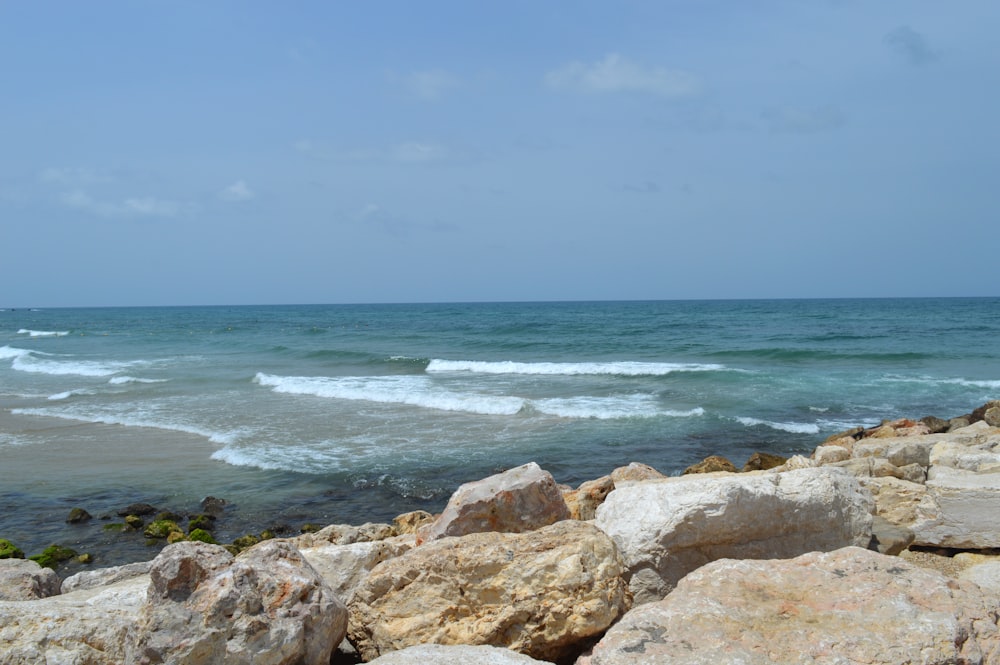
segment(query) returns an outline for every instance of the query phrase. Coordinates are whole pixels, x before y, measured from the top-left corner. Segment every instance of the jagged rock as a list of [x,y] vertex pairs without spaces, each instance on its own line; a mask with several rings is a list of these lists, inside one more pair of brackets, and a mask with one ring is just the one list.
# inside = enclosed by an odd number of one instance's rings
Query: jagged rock
[[950,426],[948,421],[934,416],[927,416],[919,420],[928,427],[929,431],[933,434],[947,432]]
[[992,427],[1000,427],[1000,402],[998,405],[990,408],[985,411],[983,417],[984,422],[985,422]]
[[0,559],[0,600],[14,601],[19,600],[34,600],[59,594],[61,581],[57,574],[51,569],[40,566],[36,561],[16,558]]
[[683,473],[684,475],[720,472],[725,472],[736,473],[738,470],[732,462],[724,457],[716,455],[712,455],[693,465],[687,467]]
[[626,482],[641,481],[668,477],[651,466],[636,462],[631,462],[627,466],[615,468],[610,474],[613,482],[617,485]]
[[409,647],[383,655],[370,662],[375,665],[543,665],[547,665],[548,661],[537,660],[509,649],[485,645],[476,646],[427,644]]
[[615,489],[598,509],[595,524],[613,538],[624,556],[636,604],[661,599],[685,574],[717,558],[782,558],[816,550],[833,550],[850,544],[865,547],[870,543],[873,500],[853,476],[826,467],[771,474],[738,474],[716,477],[690,476],[631,484]]
[[911,529],[930,512],[935,510],[933,504],[927,500],[927,489],[925,485],[888,476],[883,477],[859,478],[862,485],[871,492],[875,503],[875,515],[882,518],[895,525]]
[[754,452],[750,457],[742,469],[742,472],[747,472],[761,470],[766,470],[780,466],[787,462],[787,458],[782,456],[764,452]]
[[126,655],[126,661],[141,664],[166,662],[189,663],[251,663],[263,665],[328,665],[332,650],[346,633],[346,610],[296,548],[286,541],[268,540],[243,552],[235,560],[223,547],[191,541],[166,546],[152,564],[148,599],[139,615],[137,637]]
[[589,665],[634,665],[638,663],[682,663],[689,665],[800,663],[888,665],[911,664],[1000,663],[1000,637],[995,600],[971,583],[958,582],[895,558],[852,547],[828,553],[811,553],[786,561],[717,561],[691,573],[661,602],[647,604],[630,611],[594,646]]
[[994,427],[998,426],[991,423],[987,420],[987,416],[993,409],[998,409],[998,411],[993,411],[994,415],[1000,414],[1000,400],[991,400],[974,410],[971,414],[970,420],[971,422],[986,421],[988,425]]
[[884,518],[876,515],[873,519],[872,528],[872,538],[868,548],[883,554],[896,556],[911,545],[915,539],[915,535],[911,529],[890,522]]
[[562,493],[572,519],[583,520],[589,520],[594,518],[596,509],[605,499],[608,494],[614,489],[615,485],[610,475],[593,480],[584,482],[576,489],[564,490]]
[[580,642],[603,632],[629,605],[622,561],[612,540],[589,522],[567,520],[526,533],[478,533],[432,541],[376,566],[355,593],[350,609],[349,639],[366,660],[413,645],[430,643],[504,646],[535,658],[558,659],[574,652]]
[[359,542],[342,545],[324,544],[309,548],[304,548],[300,551],[306,559],[320,575],[339,599],[346,604],[350,603],[356,588],[376,565],[386,560],[403,554],[415,546],[415,538],[409,535],[377,541]]
[[29,601],[0,602],[0,665],[119,665],[132,662],[126,654],[127,643],[135,636],[138,612],[145,600],[149,579],[146,575],[107,586]]
[[344,545],[359,542],[371,542],[393,537],[397,535],[397,529],[391,525],[383,523],[366,523],[360,526],[341,524],[329,525],[310,533],[305,533],[290,540],[298,548],[313,547],[328,544]]
[[539,528],[570,517],[569,510],[552,476],[532,462],[482,480],[464,484],[453,494],[441,515],[432,523],[418,530],[418,544],[447,536],[457,536],[480,532],[523,532]]
[[79,590],[96,588],[113,584],[121,581],[148,574],[151,566],[152,561],[145,561],[89,571],[83,571],[66,578],[62,583],[60,592],[64,594]]
[[423,510],[418,510],[402,514],[393,519],[393,525],[397,535],[414,534],[420,527],[434,519],[434,516],[428,512]]

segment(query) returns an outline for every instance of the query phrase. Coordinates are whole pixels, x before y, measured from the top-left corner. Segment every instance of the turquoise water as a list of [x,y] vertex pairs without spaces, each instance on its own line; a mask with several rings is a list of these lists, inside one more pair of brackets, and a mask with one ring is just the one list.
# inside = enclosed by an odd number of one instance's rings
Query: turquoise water
[[[532,460],[573,485],[637,460],[672,474],[709,454],[724,454],[740,464],[755,450],[787,454],[809,451],[831,432],[892,417],[956,416],[1000,395],[1000,299],[948,299],[709,301],[0,310],[0,469],[0,534],[30,548],[58,538],[92,538],[91,531],[67,531],[62,519],[72,505],[82,505],[96,515],[137,500],[189,510],[208,494],[231,501],[234,531],[254,522],[363,522],[418,508],[439,510],[457,485]],[[119,552],[121,558],[142,558],[139,552]]]

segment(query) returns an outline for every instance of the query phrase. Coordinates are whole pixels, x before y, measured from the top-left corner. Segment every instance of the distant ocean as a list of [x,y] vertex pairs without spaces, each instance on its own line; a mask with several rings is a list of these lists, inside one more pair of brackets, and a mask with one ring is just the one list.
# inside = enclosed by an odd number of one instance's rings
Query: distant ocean
[[1000,395],[1000,298],[924,299],[607,302],[55,309],[0,310],[0,535],[33,552],[52,542],[89,544],[100,539],[105,562],[151,558],[141,541],[101,535],[101,519],[82,527],[63,523],[70,508],[81,505],[97,517],[135,501],[191,512],[207,494],[226,499],[231,507],[228,538],[267,526],[383,520],[416,508],[440,510],[457,485],[533,460],[563,483],[574,485],[636,460],[673,474],[711,454],[725,455],[741,466],[752,452],[807,453],[826,436],[854,425],[874,425],[884,418],[961,415]]

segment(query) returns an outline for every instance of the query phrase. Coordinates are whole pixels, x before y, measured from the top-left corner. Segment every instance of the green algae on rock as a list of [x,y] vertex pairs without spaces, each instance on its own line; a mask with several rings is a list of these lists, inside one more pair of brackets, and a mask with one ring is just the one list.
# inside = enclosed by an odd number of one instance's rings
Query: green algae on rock
[[77,552],[73,549],[55,544],[44,549],[42,553],[28,557],[29,559],[34,561],[44,568],[54,569],[60,563],[73,558],[77,556]]
[[25,558],[24,552],[13,543],[6,539],[0,538],[0,559],[21,559]]

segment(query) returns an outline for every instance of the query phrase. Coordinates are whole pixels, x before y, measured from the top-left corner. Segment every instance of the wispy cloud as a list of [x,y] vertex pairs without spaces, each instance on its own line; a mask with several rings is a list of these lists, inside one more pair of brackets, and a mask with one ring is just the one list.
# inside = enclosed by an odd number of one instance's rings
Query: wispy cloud
[[66,186],[80,187],[90,185],[114,182],[115,178],[110,175],[92,169],[82,168],[68,168],[50,167],[40,171],[37,178],[44,183]]
[[764,111],[761,116],[768,124],[770,132],[775,133],[810,134],[838,129],[846,124],[846,115],[836,107],[828,105],[823,107],[805,108],[783,107]]
[[885,35],[884,41],[892,50],[900,55],[914,66],[921,66],[929,64],[940,58],[940,53],[930,45],[925,36],[906,25],[901,25]]
[[438,221],[426,223],[404,218],[392,213],[376,203],[367,203],[356,215],[356,220],[364,224],[377,229],[383,234],[399,238],[408,237],[415,233],[450,233],[458,230],[455,225]]
[[658,67],[645,67],[631,61],[618,53],[610,53],[602,60],[592,64],[573,62],[548,73],[544,79],[550,87],[588,93],[608,93],[631,92],[644,93],[670,98],[688,97],[698,94],[702,87],[697,76],[689,72]]
[[442,70],[436,69],[412,73],[404,79],[405,88],[413,95],[423,100],[432,101],[439,99],[444,93],[458,85],[459,81],[454,75]]
[[60,201],[66,206],[103,217],[174,217],[184,212],[184,206],[177,202],[149,197],[131,197],[118,202],[96,200],[83,190],[77,189],[61,194]]
[[218,194],[219,198],[228,202],[237,202],[246,201],[254,198],[255,194],[247,185],[244,180],[238,180],[222,190]]

